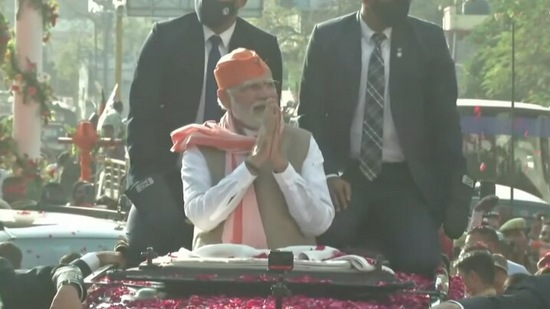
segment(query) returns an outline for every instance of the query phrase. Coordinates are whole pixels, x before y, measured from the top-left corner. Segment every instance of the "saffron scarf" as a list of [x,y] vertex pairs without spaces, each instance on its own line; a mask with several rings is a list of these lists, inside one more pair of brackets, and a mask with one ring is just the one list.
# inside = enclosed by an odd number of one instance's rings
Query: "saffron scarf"
[[[206,146],[225,151],[225,175],[229,175],[236,167],[242,164],[252,150],[256,142],[256,138],[243,135],[237,134],[231,117],[226,113],[221,119],[219,123],[211,122],[207,122],[203,125],[191,124],[175,130],[171,133],[171,137],[173,145],[171,149],[172,152],[182,153],[191,147],[198,146]],[[251,246],[258,249],[267,249],[267,241],[263,224],[260,214],[254,186],[252,184],[248,189],[236,208],[224,223],[222,238],[223,243],[243,244]]]

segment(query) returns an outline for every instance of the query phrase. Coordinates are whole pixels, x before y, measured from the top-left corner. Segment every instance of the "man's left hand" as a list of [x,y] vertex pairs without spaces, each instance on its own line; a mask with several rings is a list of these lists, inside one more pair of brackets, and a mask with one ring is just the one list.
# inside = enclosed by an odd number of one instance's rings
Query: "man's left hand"
[[273,134],[272,144],[271,151],[271,161],[273,165],[273,169],[275,173],[281,173],[287,169],[289,162],[284,156],[282,150],[282,145],[284,130],[284,125],[282,113],[278,106],[272,107],[275,109],[277,125]]
[[63,285],[57,292],[53,299],[51,304],[50,309],[82,309],[83,307],[79,297],[79,293],[75,287],[71,285]]
[[448,236],[452,239],[457,239],[461,237],[467,228],[470,212],[470,207],[473,194],[473,188],[464,182],[463,177],[454,180],[450,194],[451,192],[449,203],[446,207],[443,227],[446,234]]

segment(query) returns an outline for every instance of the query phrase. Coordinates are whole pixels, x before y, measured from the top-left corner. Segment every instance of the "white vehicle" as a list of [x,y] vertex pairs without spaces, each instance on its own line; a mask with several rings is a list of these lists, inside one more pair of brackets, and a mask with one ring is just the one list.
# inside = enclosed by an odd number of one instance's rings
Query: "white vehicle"
[[[458,99],[457,108],[460,115],[463,134],[464,154],[467,160],[469,175],[474,179],[491,181],[504,186],[510,186],[537,196],[550,203],[550,108],[527,103],[516,102],[512,111],[512,102],[475,99]],[[512,142],[512,131],[514,137]],[[512,147],[514,151],[512,156]]]
[[[499,202],[496,208],[501,214],[510,218],[521,217],[526,219],[528,226],[530,226],[536,214],[550,214],[550,204],[544,200],[532,194],[516,188],[514,188],[513,199],[513,203],[511,200],[511,189],[509,186],[497,185],[495,187],[495,195],[499,197]],[[474,195],[471,208],[479,202],[479,197]],[[476,189],[479,190],[479,183]]]
[[21,249],[23,255],[22,268],[27,269],[41,265],[57,265],[61,257],[69,253],[77,253],[84,254],[88,252],[112,250],[118,240],[125,237],[124,223],[110,220],[100,219],[85,216],[70,214],[29,211],[7,210],[0,209],[0,242],[9,241],[13,243]]

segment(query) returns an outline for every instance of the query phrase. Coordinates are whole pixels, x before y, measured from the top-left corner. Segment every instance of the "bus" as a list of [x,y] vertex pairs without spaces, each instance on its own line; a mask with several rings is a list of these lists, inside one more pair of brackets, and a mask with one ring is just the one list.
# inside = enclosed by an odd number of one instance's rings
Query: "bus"
[[[485,181],[516,188],[534,195],[550,203],[550,142],[550,108],[532,104],[522,103],[515,103],[512,113],[512,102],[474,99],[459,99],[456,104],[460,115],[463,134],[463,146],[464,154],[467,160],[469,174],[478,181]],[[512,125],[512,115],[514,120]]]

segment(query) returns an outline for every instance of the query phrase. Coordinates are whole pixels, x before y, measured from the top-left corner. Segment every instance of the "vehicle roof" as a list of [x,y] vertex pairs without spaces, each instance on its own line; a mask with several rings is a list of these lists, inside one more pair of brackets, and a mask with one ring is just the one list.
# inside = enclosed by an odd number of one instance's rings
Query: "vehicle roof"
[[[478,106],[483,107],[510,108],[511,108],[511,102],[509,101],[490,100],[476,99],[467,99],[457,99],[457,106],[461,106],[474,107]],[[514,105],[515,108],[522,109],[536,110],[550,112],[550,108],[534,104],[529,103],[515,102]]]
[[30,224],[22,224],[15,227],[8,226],[15,224],[14,214],[19,210],[6,210],[2,209],[0,212],[0,221],[5,224],[4,231],[8,234],[10,238],[48,238],[73,237],[77,236],[80,238],[113,238],[113,236],[124,236],[124,223],[109,220],[93,218],[85,216],[70,214],[29,211],[30,215],[34,216],[35,220]]

